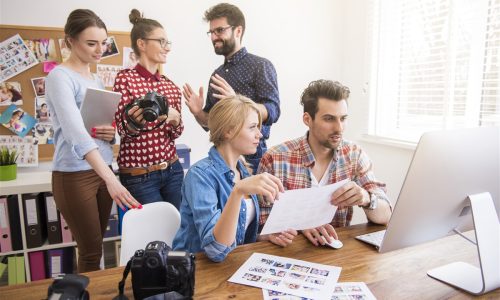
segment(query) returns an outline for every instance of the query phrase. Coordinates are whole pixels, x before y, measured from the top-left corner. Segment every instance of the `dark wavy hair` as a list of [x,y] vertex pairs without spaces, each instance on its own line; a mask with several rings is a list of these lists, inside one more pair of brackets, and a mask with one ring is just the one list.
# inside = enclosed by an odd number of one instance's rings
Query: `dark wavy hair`
[[236,6],[231,4],[225,3],[221,3],[212,7],[205,11],[204,18],[205,22],[209,22],[215,19],[226,17],[229,25],[234,26],[242,26],[242,31],[241,40],[245,31],[245,18],[243,14],[240,9]]
[[336,81],[320,79],[321,80],[312,81],[302,94],[300,103],[304,108],[304,112],[306,112],[310,115],[313,120],[318,110],[318,104],[319,98],[324,98],[335,101],[347,100],[350,94],[349,88]]

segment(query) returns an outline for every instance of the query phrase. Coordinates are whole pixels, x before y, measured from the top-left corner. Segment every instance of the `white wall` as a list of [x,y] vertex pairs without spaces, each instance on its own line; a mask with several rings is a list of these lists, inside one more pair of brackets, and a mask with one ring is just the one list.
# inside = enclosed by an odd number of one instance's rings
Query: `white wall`
[[[289,130],[291,124],[300,124],[301,108],[298,101],[301,92],[308,82],[321,77],[328,78],[339,78],[340,51],[335,38],[340,33],[338,1],[322,0],[304,1],[270,1],[258,0],[256,1],[229,1],[239,7],[245,14],[247,26],[243,42],[250,52],[270,59],[277,69],[282,111],[280,122],[272,128],[270,145],[301,135],[306,130],[303,125],[295,126],[293,131]],[[128,22],[128,15],[132,7],[144,12],[145,17],[156,19],[165,27],[168,37],[174,42],[164,71],[179,87],[187,82],[196,87],[203,85],[206,89],[210,73],[223,62],[223,57],[215,55],[209,39],[205,34],[209,26],[202,19],[205,10],[220,1],[199,1],[145,0],[140,2],[131,0],[110,0],[106,1],[90,0],[59,1],[55,0],[38,1],[26,0],[1,0],[0,15],[0,23],[6,24],[63,27],[70,11],[77,8],[89,8],[96,12],[105,22],[109,30],[129,31],[132,25]],[[192,149],[192,160],[196,161],[206,156],[209,146],[207,133],[197,124],[185,104],[182,111],[186,129],[178,142],[188,144]]]
[[[352,89],[349,104],[349,123],[346,132],[347,138],[359,141],[373,160],[377,177],[387,183],[390,198],[396,200],[413,151],[376,144],[363,142],[362,137],[368,125],[369,57],[367,22],[368,1],[362,0],[341,1],[337,0],[242,0],[229,2],[240,7],[245,15],[247,26],[243,42],[250,52],[270,59],[277,69],[282,111],[280,120],[272,128],[269,146],[304,134],[306,127],[301,123],[302,108],[299,104],[300,94],[310,81],[321,78],[338,80]],[[174,43],[165,68],[166,75],[180,86],[187,82],[196,87],[202,85],[206,88],[209,76],[214,69],[223,62],[223,57],[215,55],[206,33],[208,25],[201,20],[205,10],[220,1],[200,1],[144,0],[139,2],[131,0],[82,0],[64,1],[0,0],[0,24],[6,24],[63,27],[70,11],[77,8],[88,8],[94,10],[107,24],[108,30],[128,31],[132,28],[127,18],[131,8],[138,8],[146,17],[155,19],[164,25],[169,37]],[[208,136],[195,121],[185,105],[182,112],[186,130],[178,142],[188,144],[192,149],[191,156],[193,162],[205,157],[209,147]],[[357,214],[358,221],[363,219]]]

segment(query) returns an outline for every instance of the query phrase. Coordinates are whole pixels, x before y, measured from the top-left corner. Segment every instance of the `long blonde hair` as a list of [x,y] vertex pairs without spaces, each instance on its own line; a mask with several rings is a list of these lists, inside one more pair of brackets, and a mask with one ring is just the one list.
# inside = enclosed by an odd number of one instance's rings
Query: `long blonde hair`
[[253,101],[246,97],[241,95],[234,95],[236,96],[231,96],[218,101],[212,108],[209,113],[208,120],[208,127],[210,131],[210,141],[216,146],[227,140],[226,134],[231,130],[233,133],[229,140],[235,137],[240,132],[249,113],[253,110],[258,113],[258,126],[260,130],[262,122],[260,112],[257,106]]

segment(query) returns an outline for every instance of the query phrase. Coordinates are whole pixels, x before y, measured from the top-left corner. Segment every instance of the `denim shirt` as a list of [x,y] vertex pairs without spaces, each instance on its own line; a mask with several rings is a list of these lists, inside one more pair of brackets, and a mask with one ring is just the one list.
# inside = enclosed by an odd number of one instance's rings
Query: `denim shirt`
[[[245,202],[242,198],[236,234],[234,243],[229,247],[216,241],[213,232],[215,226],[228,200],[234,185],[234,172],[228,167],[216,148],[212,147],[209,152],[209,156],[199,161],[190,168],[185,178],[182,188],[182,201],[180,209],[181,219],[181,226],[174,239],[172,247],[176,250],[184,250],[195,253],[202,251],[212,260],[216,262],[223,261],[228,254],[238,245],[257,241],[259,207],[256,195],[251,195],[256,211],[256,216],[245,232],[246,214],[246,207]],[[238,167],[243,178],[250,176],[242,162],[238,161]]]

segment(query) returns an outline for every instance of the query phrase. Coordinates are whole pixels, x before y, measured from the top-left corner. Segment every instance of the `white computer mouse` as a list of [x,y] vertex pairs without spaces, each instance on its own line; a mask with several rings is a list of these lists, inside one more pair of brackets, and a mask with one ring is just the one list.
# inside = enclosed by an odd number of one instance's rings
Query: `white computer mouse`
[[325,242],[325,246],[328,246],[335,249],[339,249],[343,247],[343,243],[340,240],[334,239],[333,238],[331,243],[329,243],[327,242],[325,237],[323,235],[322,237]]

